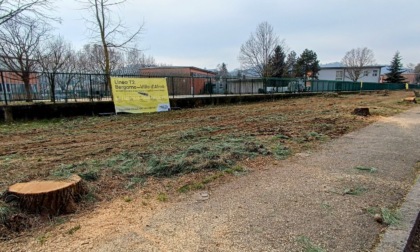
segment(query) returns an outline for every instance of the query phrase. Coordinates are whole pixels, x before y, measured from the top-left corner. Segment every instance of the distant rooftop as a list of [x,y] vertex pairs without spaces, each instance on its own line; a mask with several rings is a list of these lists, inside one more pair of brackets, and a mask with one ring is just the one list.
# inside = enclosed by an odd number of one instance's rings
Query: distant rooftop
[[145,67],[140,69],[183,69],[187,68],[209,73],[213,74],[216,72],[209,70],[200,68],[192,66],[163,66],[159,67]]

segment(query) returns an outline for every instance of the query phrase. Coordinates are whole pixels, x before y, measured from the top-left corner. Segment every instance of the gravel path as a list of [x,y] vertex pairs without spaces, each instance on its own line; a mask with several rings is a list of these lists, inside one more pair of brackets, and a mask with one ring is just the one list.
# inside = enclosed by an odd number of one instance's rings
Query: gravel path
[[[414,166],[420,159],[420,106],[393,117],[384,119],[363,129],[346,135],[323,146],[321,150],[311,153],[298,153],[293,157],[254,174],[243,176],[210,192],[196,192],[189,200],[174,204],[153,216],[143,226],[129,227],[91,245],[98,251],[300,251],[306,251],[310,248],[321,248],[327,251],[371,251],[378,243],[380,233],[384,231],[384,226],[374,221],[372,212],[382,207],[392,208],[402,203],[404,197],[410,189],[415,177]],[[374,173],[357,170],[355,166],[373,167],[378,170]]]

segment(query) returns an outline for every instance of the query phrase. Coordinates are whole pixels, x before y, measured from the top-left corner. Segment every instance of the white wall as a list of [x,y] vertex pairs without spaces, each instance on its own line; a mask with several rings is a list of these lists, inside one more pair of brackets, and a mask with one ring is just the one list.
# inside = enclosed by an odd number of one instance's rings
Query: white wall
[[[318,79],[321,80],[331,80],[335,81],[336,80],[340,81],[343,79],[336,79],[336,75],[337,71],[344,71],[344,68],[321,68],[318,75]],[[367,76],[364,76],[363,72],[362,75],[359,79],[358,82],[362,81],[365,82],[370,82],[379,83],[380,70],[380,66],[376,68],[369,68],[362,71],[362,72],[367,71]],[[346,77],[344,77],[344,81],[352,81],[352,80]],[[377,76],[373,76],[374,69],[375,70],[377,70]]]

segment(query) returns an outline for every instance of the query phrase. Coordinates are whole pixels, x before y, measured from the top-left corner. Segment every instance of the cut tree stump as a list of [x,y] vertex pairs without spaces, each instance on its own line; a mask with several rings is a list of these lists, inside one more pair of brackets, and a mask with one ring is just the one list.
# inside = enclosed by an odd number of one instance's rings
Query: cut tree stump
[[16,201],[19,205],[21,209],[31,213],[35,213],[43,215],[56,215],[76,212],[76,203],[86,191],[85,187],[83,186],[82,179],[76,175],[72,175],[68,180],[50,181],[32,181],[24,183],[18,183],[10,186],[5,196],[6,201]]
[[408,98],[404,98],[403,101],[405,102],[414,103],[418,103],[416,101],[416,97],[406,97]]
[[370,115],[369,108],[355,108],[353,112],[351,113],[353,114],[361,116],[368,116]]

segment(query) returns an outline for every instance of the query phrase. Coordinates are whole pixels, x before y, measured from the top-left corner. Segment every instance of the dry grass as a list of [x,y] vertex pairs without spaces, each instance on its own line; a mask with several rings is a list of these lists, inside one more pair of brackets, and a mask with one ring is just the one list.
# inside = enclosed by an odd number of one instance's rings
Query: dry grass
[[[246,170],[259,168],[265,163],[286,158],[290,155],[315,148],[324,142],[365,126],[381,117],[395,114],[416,105],[400,102],[407,92],[390,92],[389,96],[373,93],[362,95],[323,96],[258,103],[182,110],[156,114],[132,115],[122,115],[110,117],[70,118],[0,125],[0,170],[3,176],[0,177],[0,191],[5,191],[10,184],[34,179],[64,177],[77,172],[87,181],[91,190],[86,205],[95,200],[110,200],[138,187],[159,188],[160,194],[153,196],[161,201],[171,201],[174,195],[193,190],[204,189],[230,179]],[[355,107],[370,107],[372,117],[361,117],[350,114]]]

